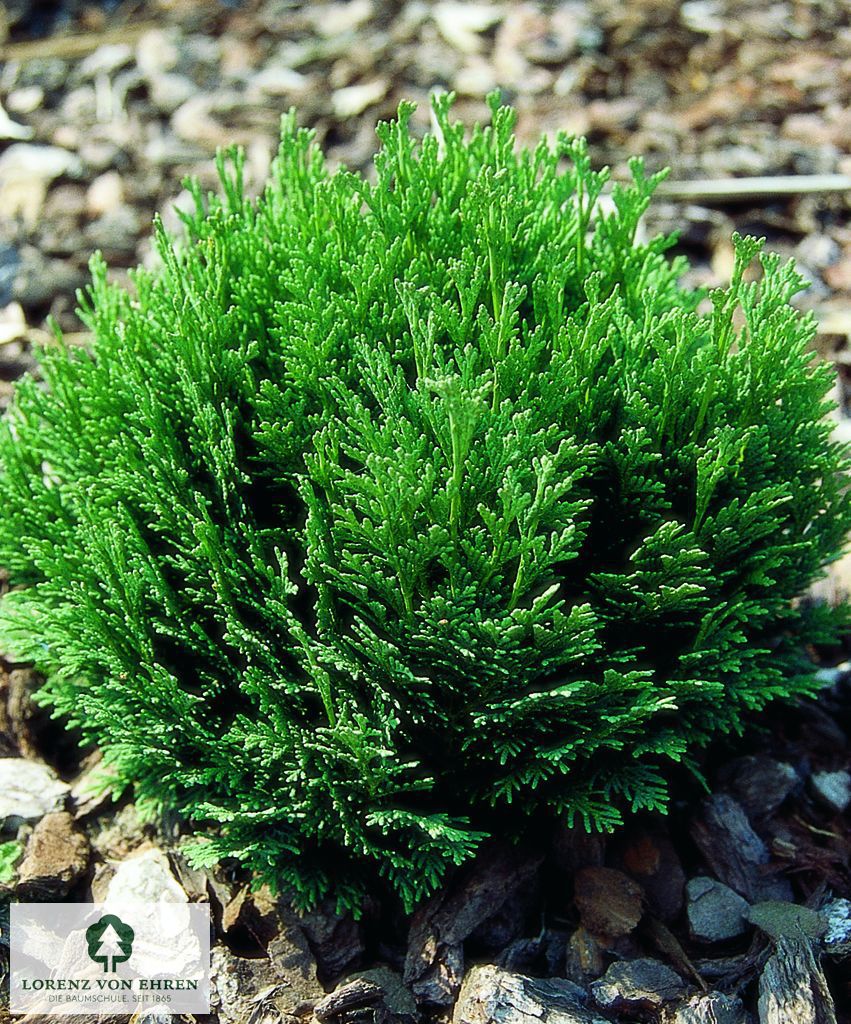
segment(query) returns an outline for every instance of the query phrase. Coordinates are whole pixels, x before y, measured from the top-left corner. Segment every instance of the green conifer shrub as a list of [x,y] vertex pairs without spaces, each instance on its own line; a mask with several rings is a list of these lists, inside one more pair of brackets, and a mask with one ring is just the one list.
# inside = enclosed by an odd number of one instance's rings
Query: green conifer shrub
[[738,238],[732,283],[707,298],[679,286],[685,261],[666,257],[672,238],[636,241],[636,228],[657,181],[633,161],[631,185],[614,187],[611,212],[596,212],[607,174],[592,170],[585,141],[561,137],[527,152],[515,149],[512,111],[492,101],[492,124],[466,138],[445,97],[434,102],[438,130],[417,144],[409,132],[410,105],[380,128],[374,182],[344,169],[330,174],[310,136],[288,116],[269,185],[256,203],[243,197],[240,154],[220,158],[221,197],[196,196],[183,245],[155,229],[162,268],[136,271],[131,291],[111,285],[99,258],[81,312],[94,337],[91,352],[47,346],[39,380],[23,381],[0,438],[0,559],[15,586],[1,603],[0,643],[47,673],[41,697],[103,748],[109,765],[147,803],[176,808],[198,823],[197,861],[233,856],[310,904],[327,891],[354,905],[377,870],[411,907],[493,832],[516,832],[538,816],[611,829],[626,809],[662,808],[666,799],[665,769],[773,700],[814,691],[805,645],[833,637],[839,616],[796,599],[839,552],[851,520],[844,451],[829,439],[829,369],[811,362],[812,319],[789,306],[803,281],[774,255],[760,255],[760,282],[745,280],[761,243]]

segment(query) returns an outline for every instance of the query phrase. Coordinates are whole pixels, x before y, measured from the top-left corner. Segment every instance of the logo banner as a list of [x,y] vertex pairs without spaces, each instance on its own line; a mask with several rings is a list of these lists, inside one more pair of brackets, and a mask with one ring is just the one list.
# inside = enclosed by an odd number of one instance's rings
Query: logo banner
[[154,1008],[171,1013],[210,1013],[210,916],[207,904],[126,902],[122,906],[78,903],[13,903],[10,908],[10,1009],[12,1013],[77,1014],[129,1014]]

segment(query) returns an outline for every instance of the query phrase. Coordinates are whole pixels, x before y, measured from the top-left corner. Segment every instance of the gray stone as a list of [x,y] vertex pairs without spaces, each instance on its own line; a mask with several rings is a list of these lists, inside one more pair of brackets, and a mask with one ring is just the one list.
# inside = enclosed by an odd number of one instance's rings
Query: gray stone
[[139,218],[132,208],[124,205],[119,205],[90,223],[86,231],[86,239],[91,246],[102,250],[108,254],[129,256],[135,253],[137,240],[141,225]]
[[63,126],[70,126],[70,132],[64,132],[60,135],[60,139],[68,148],[76,149],[77,142],[84,132],[83,125],[94,123],[98,118],[98,97],[94,87],[87,84],[65,92],[62,98],[59,112],[63,122]]
[[63,89],[66,85],[68,77],[68,65],[65,60],[59,57],[48,56],[44,57],[34,57],[21,63],[16,83],[19,88],[26,88],[32,86],[37,86],[47,93],[51,93]]
[[109,884],[104,902],[119,907],[123,903],[138,901],[150,904],[160,902],[179,903],[188,902],[188,897],[173,875],[168,859],[161,849],[151,847],[119,863]]
[[828,809],[837,813],[843,813],[851,804],[851,774],[846,771],[814,773],[810,779],[810,787],[814,797]]
[[709,992],[693,996],[678,1007],[670,1019],[670,1024],[746,1024],[748,1017],[741,1001],[738,997],[715,992]]
[[109,171],[99,176],[93,180],[86,190],[85,203],[86,213],[92,217],[97,217],[111,213],[120,207],[124,200],[125,190],[122,178],[116,171]]
[[152,79],[159,75],[172,70],[177,66],[180,58],[180,41],[178,31],[172,28],[152,28],[141,36],[138,42],[136,52],[136,63],[141,73],[147,78]]
[[828,236],[817,233],[813,233],[804,237],[796,247],[796,259],[807,266],[817,270],[822,270],[841,259],[842,251],[836,241]]
[[164,113],[171,114],[198,92],[197,87],[193,81],[183,74],[167,72],[152,77],[149,81],[150,97],[155,107]]
[[83,275],[65,260],[48,258],[34,246],[26,245],[20,248],[20,261],[16,273],[13,286],[13,298],[22,304],[25,308],[50,302],[56,295],[73,292],[84,280]]
[[583,992],[570,982],[562,979],[540,980],[504,971],[494,965],[473,966],[467,973],[452,1016],[452,1024],[607,1024],[599,1016],[582,1004]]
[[204,154],[203,148],[186,143],[169,133],[155,136],[146,144],[146,155],[150,163],[157,167],[173,166],[191,162],[200,159]]
[[114,166],[120,158],[121,148],[114,140],[95,137],[87,134],[85,138],[81,140],[78,151],[81,158],[89,169],[96,172],[104,171]]
[[703,942],[717,942],[724,941],[743,935],[747,930],[747,922],[745,916],[748,909],[748,902],[731,889],[719,881],[703,876],[690,879],[686,888],[688,902],[687,911],[690,932],[693,938]]
[[70,787],[61,781],[53,770],[44,764],[20,758],[0,758],[0,819],[5,830],[16,830],[21,823],[38,821],[46,814],[63,808]]
[[649,959],[621,960],[611,965],[602,978],[591,985],[592,996],[602,1009],[622,1013],[657,1011],[666,1003],[678,998],[684,994],[686,987],[680,977],[670,968],[658,961]]
[[45,202],[40,227],[39,244],[43,251],[63,254],[75,251],[62,236],[62,232],[79,237],[76,230],[77,223],[85,214],[85,189],[78,185],[69,183],[56,186],[51,189]]
[[0,307],[6,307],[12,300],[14,296],[14,283],[20,263],[20,258],[16,247],[6,242],[0,242]]
[[308,88],[310,83],[307,76],[291,68],[281,65],[274,65],[270,64],[263,68],[251,78],[249,85],[251,95],[286,96],[296,93],[302,93]]
[[0,158],[0,182],[22,179],[34,179],[48,183],[56,178],[67,174],[78,176],[82,170],[81,162],[75,154],[61,147],[18,142],[8,147]]
[[184,849],[178,848],[169,850],[169,860],[174,875],[181,887],[187,894],[191,902],[205,902],[211,898],[211,892],[210,879],[213,869],[203,869],[192,866],[188,861]]

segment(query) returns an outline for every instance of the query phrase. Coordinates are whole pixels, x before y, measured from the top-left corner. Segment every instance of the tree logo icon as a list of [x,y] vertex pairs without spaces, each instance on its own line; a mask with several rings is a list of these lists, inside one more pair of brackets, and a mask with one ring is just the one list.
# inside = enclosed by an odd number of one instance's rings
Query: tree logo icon
[[132,927],[113,914],[106,914],[88,928],[86,932],[88,955],[93,962],[103,964],[103,972],[114,972],[118,964],[126,962],[130,958],[135,934]]

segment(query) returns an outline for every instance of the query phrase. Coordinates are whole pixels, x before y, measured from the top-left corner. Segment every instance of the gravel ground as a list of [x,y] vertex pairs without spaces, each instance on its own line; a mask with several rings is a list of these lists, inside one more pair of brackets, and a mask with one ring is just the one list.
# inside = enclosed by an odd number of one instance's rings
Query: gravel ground
[[[374,121],[391,116],[402,98],[419,102],[414,124],[425,131],[431,90],[454,89],[459,117],[469,122],[485,117],[484,93],[497,85],[517,108],[522,139],[561,129],[588,135],[595,162],[624,177],[628,155],[642,154],[651,170],[671,166],[668,190],[648,215],[648,231],[679,229],[695,283],[720,284],[730,275],[732,230],[767,235],[771,248],[796,257],[811,286],[798,301],[817,312],[820,353],[838,364],[841,413],[851,405],[851,238],[848,181],[778,196],[765,182],[749,197],[700,198],[707,179],[851,174],[851,27],[844,2],[732,2],[728,0],[570,0],[564,3],[371,2],[297,3],[281,0],[35,4],[12,0],[0,11],[0,402],[7,404],[13,380],[31,365],[31,345],[49,340],[49,316],[76,342],[86,342],[73,310],[91,252],[100,248],[117,275],[151,259],[150,224],[156,210],[176,229],[187,174],[212,187],[215,148],[235,141],[246,147],[249,188],[260,187],[274,154],[280,113],[294,104],[334,161],[365,169],[374,150]],[[705,799],[686,783],[670,819],[637,821],[610,843],[563,832],[544,851],[495,851],[409,920],[376,905],[358,925],[326,908],[301,921],[269,894],[248,895],[245,878],[232,871],[192,872],[176,850],[177,831],[140,825],[131,802],[96,801],[86,789],[97,755],[81,760],[28,698],[36,680],[26,669],[7,666],[0,679],[0,793],[46,760],[63,780],[30,780],[35,806],[22,811],[21,852],[6,893],[17,898],[83,899],[104,897],[120,870],[153,887],[178,885],[190,900],[211,900],[216,922],[215,972],[217,1019],[230,1024],[265,1022],[452,1019],[458,1024],[653,1020],[673,1024],[851,1020],[851,689],[846,668],[824,670],[829,687],[821,703],[773,717],[766,733],[710,752],[705,763],[713,794]],[[832,601],[851,577],[842,564],[817,594]],[[847,651],[822,652],[826,667],[848,658]],[[678,199],[688,181],[696,194]]]
[[[334,160],[363,169],[374,150],[374,121],[391,116],[403,97],[419,103],[415,124],[428,125],[428,93],[437,88],[458,92],[457,114],[468,123],[487,114],[482,96],[497,85],[518,109],[520,138],[533,142],[542,130],[587,133],[595,160],[624,177],[628,155],[642,154],[651,170],[669,165],[673,182],[756,175],[851,174],[851,27],[844,2],[674,0],[572,0],[562,4],[356,1],[328,4],[262,0],[227,6],[208,0],[162,0],[150,3],[32,5],[14,0],[0,25],[0,329],[3,375],[11,379],[26,360],[18,340],[42,338],[48,313],[68,332],[76,333],[74,289],[85,282],[88,256],[100,248],[116,271],[150,260],[149,224],[157,209],[176,228],[186,174],[214,186],[212,156],[217,146],[238,142],[247,149],[249,188],[262,184],[275,149],[280,114],[293,104]],[[830,348],[851,330],[851,237],[846,190],[710,204],[660,200],[650,219],[650,229],[679,227],[697,279],[720,284],[730,273],[732,228],[768,235],[771,247],[796,256],[813,285],[802,301],[819,310]]]

